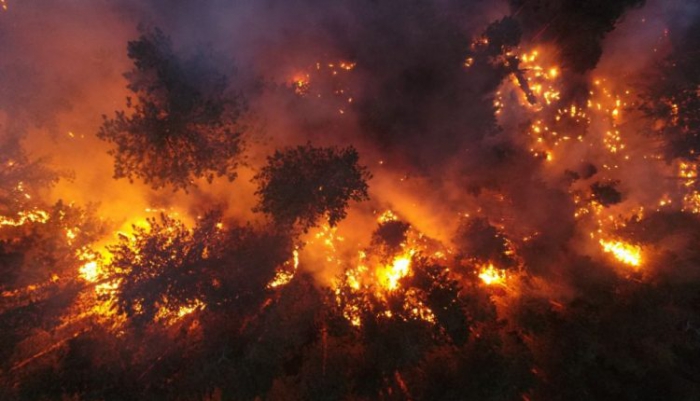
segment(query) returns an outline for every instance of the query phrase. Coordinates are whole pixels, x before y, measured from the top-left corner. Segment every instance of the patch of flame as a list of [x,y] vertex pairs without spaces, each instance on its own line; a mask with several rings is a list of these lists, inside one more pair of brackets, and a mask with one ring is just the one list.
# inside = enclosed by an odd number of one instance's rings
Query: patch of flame
[[182,305],[176,310],[172,310],[162,307],[158,311],[155,317],[155,320],[163,323],[166,325],[171,325],[175,323],[186,316],[191,314],[196,311],[203,310],[206,308],[206,304],[202,301],[198,299],[194,299],[194,300]]
[[392,211],[388,210],[384,212],[377,218],[378,223],[384,223],[392,221],[397,221],[398,219],[397,215]]
[[277,271],[275,276],[271,282],[266,287],[270,289],[275,288],[286,285],[292,280],[295,275],[299,265],[299,253],[296,248],[293,252],[292,267],[291,271],[285,269],[281,269]]
[[506,278],[506,274],[505,270],[497,269],[491,262],[480,270],[478,276],[484,284],[489,285],[504,285]]
[[633,245],[620,241],[606,241],[601,239],[599,242],[605,253],[611,253],[619,262],[636,267],[640,267],[642,258],[641,249],[639,246]]
[[382,288],[391,291],[396,290],[399,285],[399,281],[410,273],[411,258],[415,252],[414,250],[409,250],[409,251],[394,258],[391,264],[381,267],[376,271],[378,282]]
[[40,210],[34,210],[32,211],[20,211],[17,218],[10,218],[6,216],[0,216],[0,226],[7,226],[18,227],[23,225],[28,222],[33,223],[45,223],[49,220],[49,215],[46,211]]

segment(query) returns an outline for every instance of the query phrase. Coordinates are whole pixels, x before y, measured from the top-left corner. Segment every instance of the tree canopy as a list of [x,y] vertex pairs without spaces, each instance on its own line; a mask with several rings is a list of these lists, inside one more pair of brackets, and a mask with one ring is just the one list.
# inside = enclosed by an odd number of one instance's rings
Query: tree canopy
[[372,177],[367,168],[359,164],[359,155],[354,148],[317,147],[308,144],[277,151],[267,159],[267,163],[253,179],[259,185],[256,194],[259,198],[259,203],[255,210],[270,215],[275,222],[284,226],[292,226],[298,223],[304,231],[315,226],[323,216],[327,216],[329,223],[332,227],[347,215],[346,209],[350,201],[361,201],[369,199],[367,181]]
[[105,117],[97,136],[115,146],[109,151],[114,158],[114,178],[141,179],[155,189],[171,185],[177,190],[191,187],[196,179],[204,178],[210,182],[217,176],[224,176],[230,180],[234,180],[243,148],[242,136],[244,131],[242,119],[245,107],[241,96],[230,91],[226,76],[218,71],[211,53],[200,51],[189,58],[174,52],[170,39],[159,29],[143,31],[139,39],[128,42],[128,55],[135,67],[124,75],[129,82],[128,88],[137,98],[127,97],[127,110],[117,111],[113,118]]

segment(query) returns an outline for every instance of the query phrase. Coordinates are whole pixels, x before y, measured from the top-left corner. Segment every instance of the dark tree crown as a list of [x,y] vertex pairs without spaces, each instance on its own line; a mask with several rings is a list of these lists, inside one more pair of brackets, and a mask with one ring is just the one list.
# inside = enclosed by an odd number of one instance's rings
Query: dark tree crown
[[104,122],[98,133],[98,137],[114,145],[110,153],[115,159],[115,178],[141,179],[155,189],[171,185],[176,189],[186,190],[193,185],[195,179],[204,178],[210,182],[216,177],[224,176],[231,180],[235,179],[236,171],[243,147],[240,118],[244,107],[239,95],[229,94],[227,78],[216,70],[211,54],[201,52],[189,58],[183,58],[173,51],[170,39],[159,30],[143,32],[139,39],[128,43],[128,55],[135,67],[124,75],[128,81],[128,89],[136,95],[136,99],[127,98],[127,111],[117,111],[114,118],[104,117]]
[[256,193],[261,200],[255,210],[270,215],[276,223],[289,226],[299,223],[304,231],[316,225],[325,214],[331,227],[336,224],[347,215],[346,209],[350,200],[361,201],[369,199],[367,181],[372,176],[365,167],[358,164],[359,156],[355,148],[316,147],[309,144],[279,151],[268,157],[267,164],[253,179],[259,184]]

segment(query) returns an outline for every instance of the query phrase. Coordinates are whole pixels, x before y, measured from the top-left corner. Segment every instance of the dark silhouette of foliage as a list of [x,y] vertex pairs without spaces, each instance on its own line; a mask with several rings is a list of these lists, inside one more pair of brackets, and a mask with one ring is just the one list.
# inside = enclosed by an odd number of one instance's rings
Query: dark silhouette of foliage
[[104,117],[104,122],[98,133],[98,137],[114,145],[110,153],[115,159],[115,178],[142,179],[156,189],[171,185],[177,190],[192,187],[195,179],[204,178],[210,182],[217,176],[224,176],[231,180],[236,178],[236,170],[243,150],[241,117],[244,107],[239,95],[230,95],[226,77],[216,70],[211,54],[201,52],[190,58],[184,58],[174,52],[170,39],[159,30],[143,31],[139,39],[128,43],[128,55],[134,64],[134,69],[124,75],[129,82],[128,89],[136,95],[136,100],[127,97],[127,111],[117,111],[114,118]]
[[486,218],[471,218],[462,222],[459,227],[453,241],[457,247],[459,259],[474,260],[480,263],[492,262],[500,268],[513,268],[517,266],[518,261],[515,259],[507,237],[495,227],[490,224]]
[[350,200],[361,201],[369,199],[367,181],[371,176],[366,167],[358,165],[359,155],[354,148],[315,147],[309,144],[277,151],[267,159],[267,163],[253,179],[259,185],[256,194],[259,198],[259,203],[255,210],[268,214],[277,224],[288,227],[297,224],[305,231],[318,224],[322,216],[327,216],[329,223],[332,227],[346,216],[346,209]]
[[407,232],[410,227],[410,224],[397,220],[389,221],[379,224],[379,227],[372,233],[371,245],[375,246],[384,247],[387,254],[394,254],[406,240]]
[[505,17],[500,20],[494,22],[489,25],[484,32],[483,36],[488,42],[486,45],[486,54],[492,57],[498,57],[518,46],[521,40],[522,32],[518,23],[513,17]]
[[622,200],[622,195],[616,188],[619,182],[615,181],[600,183],[602,182],[597,182],[591,185],[592,198],[596,201],[602,205],[607,207],[616,204],[620,203]]
[[216,218],[212,214],[192,231],[188,230],[181,222],[162,214],[159,221],[154,218],[148,220],[149,228],[134,226],[134,237],[120,236],[119,244],[109,248],[114,256],[108,268],[121,280],[117,294],[119,309],[136,322],[152,322],[161,308],[174,312],[182,305],[190,303],[203,296],[203,286],[210,277],[206,269],[206,264],[209,252],[217,252],[210,249],[218,246],[219,236],[216,226]]
[[435,315],[437,325],[441,327],[450,338],[452,342],[461,346],[469,337],[469,328],[474,322],[467,310],[469,305],[460,295],[461,287],[458,282],[451,278],[446,267],[433,263],[428,259],[414,258],[414,275],[407,280],[407,284],[418,289],[423,293],[424,303]]
[[586,1],[572,0],[509,0],[512,10],[518,13],[514,16],[521,24],[525,38],[535,37],[541,41],[553,41],[560,50],[563,67],[579,73],[583,73],[592,69],[596,66],[602,54],[602,42],[606,35],[614,29],[618,21],[628,9],[644,5],[645,0],[590,0]]
[[211,213],[199,221],[195,229],[189,230],[179,220],[163,215],[158,219],[149,219],[149,228],[135,227],[134,237],[121,236],[119,244],[110,248],[114,256],[108,269],[122,281],[117,291],[118,307],[136,322],[148,323],[154,320],[160,309],[175,313],[181,306],[191,304],[197,300],[206,304],[208,309],[243,315],[263,301],[268,292],[266,286],[275,276],[275,269],[292,257],[292,243],[289,236],[269,230],[257,230],[250,226],[233,227],[224,229],[219,226],[220,214]]
[[16,135],[3,132],[0,136],[0,214],[7,216],[15,214],[19,211],[36,206],[36,201],[32,200],[32,196],[39,190],[46,189],[54,185],[58,180],[67,175],[50,169],[46,164],[46,159],[31,160],[22,148]]

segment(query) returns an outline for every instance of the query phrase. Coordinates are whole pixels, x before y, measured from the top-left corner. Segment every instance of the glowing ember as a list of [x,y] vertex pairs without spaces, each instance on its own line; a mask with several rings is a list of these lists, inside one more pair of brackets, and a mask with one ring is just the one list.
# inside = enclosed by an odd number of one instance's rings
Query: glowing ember
[[616,259],[625,264],[637,267],[641,266],[641,247],[618,241],[606,241],[601,239],[599,242],[603,248],[603,251],[607,253],[611,253]]
[[309,74],[296,74],[292,79],[291,83],[295,93],[301,96],[305,95],[309,92],[310,88],[310,78]]

